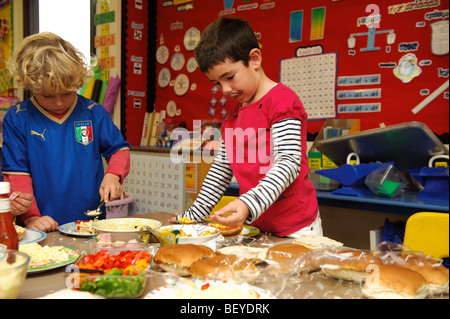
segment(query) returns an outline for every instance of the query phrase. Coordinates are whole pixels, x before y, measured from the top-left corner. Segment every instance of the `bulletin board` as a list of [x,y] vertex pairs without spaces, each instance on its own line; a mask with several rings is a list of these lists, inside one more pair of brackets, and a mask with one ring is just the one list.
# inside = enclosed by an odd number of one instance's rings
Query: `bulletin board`
[[12,19],[13,15],[13,8],[11,2],[2,0],[0,3],[0,95],[6,96],[11,95],[11,91],[10,91],[13,87],[13,80],[11,75],[8,70],[7,63],[12,56],[13,44],[13,29],[12,31],[13,23]]
[[9,72],[7,64],[13,53],[13,6],[11,1],[0,1],[0,148],[3,141],[2,131],[3,119],[6,113],[12,105],[14,105],[18,100],[16,96],[16,91],[13,87],[13,79],[11,73]]
[[122,132],[128,141],[133,145],[140,145],[144,118],[147,111],[153,110],[155,85],[154,84],[154,48],[155,44],[154,35],[156,27],[154,15],[156,6],[155,1],[129,0],[122,0],[122,55],[123,59],[122,64],[122,99],[121,103],[123,107],[121,121]]
[[[177,124],[182,121],[186,122],[187,128],[192,129],[194,120],[223,120],[234,103],[226,98],[197,68],[194,57],[194,49],[204,28],[220,16],[234,16],[244,18],[250,22],[262,47],[264,72],[272,79],[302,88],[318,80],[302,77],[303,68],[310,68],[316,77],[324,74],[310,64],[324,57],[333,57],[334,70],[330,75],[331,84],[319,85],[320,81],[313,84],[318,97],[325,89],[332,87],[331,105],[301,96],[306,110],[309,114],[308,133],[313,134],[318,133],[327,118],[361,119],[361,130],[365,130],[412,121],[424,122],[437,136],[449,136],[449,110],[448,83],[449,71],[448,38],[449,0],[380,0],[371,5],[368,1],[352,0],[339,1],[325,0],[286,1],[282,0],[227,0],[221,1],[199,0],[157,0],[155,64],[155,110],[166,112],[165,122]],[[290,61],[300,68],[288,81],[283,77],[287,67],[284,61]],[[139,137],[130,143],[138,145],[142,127],[135,121],[134,129]],[[325,108],[327,112],[320,112],[320,107]]]

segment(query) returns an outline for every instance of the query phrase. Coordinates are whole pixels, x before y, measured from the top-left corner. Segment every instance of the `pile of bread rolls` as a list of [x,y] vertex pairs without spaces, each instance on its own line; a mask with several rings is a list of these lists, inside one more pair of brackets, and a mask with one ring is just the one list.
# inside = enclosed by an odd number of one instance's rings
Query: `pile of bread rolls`
[[369,276],[370,280],[367,280],[362,288],[362,295],[368,298],[383,299],[421,299],[429,296],[449,293],[449,270],[443,265],[429,257],[417,254],[405,253],[390,260],[385,260],[383,264],[378,267],[373,269],[373,273]]
[[343,244],[325,237],[317,236],[304,236],[289,243],[275,244],[268,248],[261,248],[238,245],[220,248],[216,252],[206,246],[189,244],[183,245],[178,244],[162,246],[156,253],[153,260],[163,270],[175,273],[181,276],[204,279],[233,280],[239,282],[254,282],[264,272],[276,275],[284,274],[291,275],[320,271],[331,280],[339,280],[356,282],[361,284],[361,294],[367,298],[385,299],[392,298],[425,298],[435,294],[449,294],[449,271],[444,266],[430,258],[416,254],[398,252],[397,258],[381,258],[375,253],[358,250],[343,249]]
[[321,272],[327,276],[335,279],[356,282],[362,284],[361,291],[363,296],[367,298],[380,299],[418,299],[425,298],[432,295],[449,294],[449,270],[440,263],[429,257],[423,256],[416,252],[407,252],[397,246],[398,250],[386,255],[384,258],[377,257],[383,253],[377,252],[368,252],[359,250],[341,249],[333,252],[325,251],[315,259],[320,265]]

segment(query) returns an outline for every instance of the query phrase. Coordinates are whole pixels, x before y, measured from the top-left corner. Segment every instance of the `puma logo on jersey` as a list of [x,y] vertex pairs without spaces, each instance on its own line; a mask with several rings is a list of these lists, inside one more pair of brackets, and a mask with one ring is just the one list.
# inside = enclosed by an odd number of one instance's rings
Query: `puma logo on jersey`
[[33,130],[31,131],[31,135],[35,135],[40,136],[45,142],[44,132],[45,134],[46,129],[43,129],[45,130],[41,133],[39,133]]
[[26,111],[26,109],[21,109],[21,104],[18,104],[17,107],[17,109],[15,113],[16,114],[21,111]]

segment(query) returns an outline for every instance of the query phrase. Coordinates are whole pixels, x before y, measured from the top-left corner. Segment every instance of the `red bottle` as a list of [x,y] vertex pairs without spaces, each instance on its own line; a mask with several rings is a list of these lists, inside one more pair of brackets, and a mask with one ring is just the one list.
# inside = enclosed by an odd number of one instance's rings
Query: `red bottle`
[[18,250],[18,235],[13,222],[11,213],[10,208],[10,201],[9,196],[10,188],[10,184],[6,182],[0,182],[0,244],[6,245],[8,249]]

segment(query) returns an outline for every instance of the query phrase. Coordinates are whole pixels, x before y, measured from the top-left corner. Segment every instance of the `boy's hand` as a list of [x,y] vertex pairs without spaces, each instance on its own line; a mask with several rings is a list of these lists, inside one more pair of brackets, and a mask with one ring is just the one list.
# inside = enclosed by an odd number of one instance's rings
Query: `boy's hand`
[[178,211],[174,213],[174,217],[173,215],[169,220],[170,223],[177,223],[177,221],[176,216],[181,213],[182,213],[182,211]]
[[100,186],[99,192],[102,200],[103,199],[105,203],[105,204],[116,199],[120,199],[122,192],[122,186],[120,182],[120,177],[116,175],[110,173],[106,173],[104,177]]
[[31,206],[33,202],[33,195],[31,194],[27,194],[19,192],[13,192],[10,197],[11,208],[11,212],[13,216],[18,216],[23,214],[26,213]]
[[243,224],[247,218],[250,212],[247,206],[240,199],[236,199],[225,206],[221,209],[213,213],[208,219],[223,225],[230,226],[239,226]]
[[54,219],[49,216],[31,216],[24,221],[26,228],[35,229],[45,232],[49,232],[58,230],[58,225],[56,221]]

